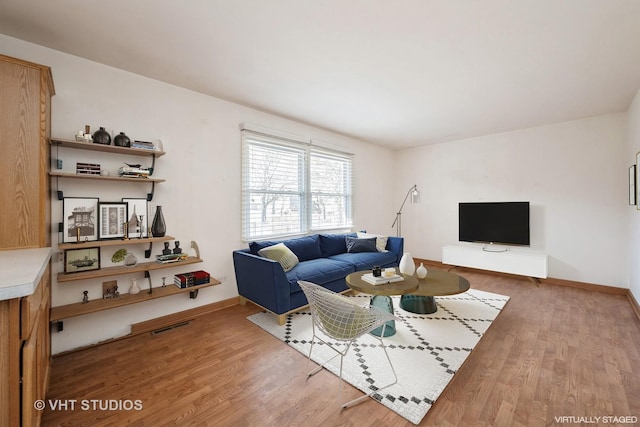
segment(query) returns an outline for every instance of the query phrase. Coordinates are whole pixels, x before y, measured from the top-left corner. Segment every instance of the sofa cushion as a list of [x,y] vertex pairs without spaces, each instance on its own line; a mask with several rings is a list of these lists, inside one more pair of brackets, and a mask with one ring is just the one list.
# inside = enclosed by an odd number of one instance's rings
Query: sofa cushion
[[391,251],[383,252],[376,252],[348,253],[335,255],[329,258],[331,260],[336,260],[353,264],[353,265],[357,271],[364,270],[368,270],[377,265],[383,267],[388,266],[397,265],[397,254]]
[[356,233],[351,233],[347,234],[320,234],[319,239],[321,252],[321,256],[326,258],[327,257],[347,252],[346,243],[346,237],[357,237]]
[[299,263],[298,257],[283,243],[279,243],[274,245],[264,248],[258,251],[258,255],[277,261],[282,267],[285,272],[289,271]]
[[386,251],[386,247],[388,239],[388,236],[379,235],[363,232],[358,232],[357,235],[358,238],[370,238],[375,237],[376,239],[376,247],[379,252],[383,252]]
[[257,255],[259,250],[279,243],[283,243],[298,257],[299,261],[304,261],[321,257],[319,238],[318,235],[312,235],[298,238],[278,241],[263,241],[251,242],[249,245],[251,253]]
[[376,237],[368,238],[345,237],[346,243],[347,253],[373,252],[377,252],[376,243]]
[[348,262],[341,260],[336,260],[325,258],[320,258],[301,262],[286,274],[287,279],[290,284],[290,288],[291,293],[301,290],[297,282],[298,280],[309,281],[321,285],[337,280],[343,279],[349,274],[355,271],[354,265]]

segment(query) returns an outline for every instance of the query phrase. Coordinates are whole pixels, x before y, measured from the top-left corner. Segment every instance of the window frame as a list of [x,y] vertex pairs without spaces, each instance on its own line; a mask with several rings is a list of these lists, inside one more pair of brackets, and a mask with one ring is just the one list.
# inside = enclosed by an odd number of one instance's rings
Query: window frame
[[[242,143],[241,221],[242,241],[247,242],[261,240],[277,239],[312,234],[319,231],[350,231],[353,227],[353,154],[335,150],[307,142],[276,135],[267,134],[247,129],[242,129]],[[252,233],[251,211],[252,207],[251,195],[263,191],[269,193],[276,193],[276,191],[250,189],[251,179],[251,163],[248,157],[252,147],[273,148],[274,152],[281,150],[283,152],[290,151],[301,155],[298,161],[302,163],[299,169],[297,185],[299,192],[285,191],[281,193],[288,195],[297,194],[301,197],[298,216],[299,229],[293,232]],[[343,167],[341,182],[343,189],[341,193],[311,191],[313,176],[321,172],[315,172],[312,168],[312,156],[324,157],[330,161],[334,159],[343,163]],[[341,224],[329,224],[325,226],[313,223],[313,208],[314,196],[323,196],[344,198],[341,215],[343,219]]]

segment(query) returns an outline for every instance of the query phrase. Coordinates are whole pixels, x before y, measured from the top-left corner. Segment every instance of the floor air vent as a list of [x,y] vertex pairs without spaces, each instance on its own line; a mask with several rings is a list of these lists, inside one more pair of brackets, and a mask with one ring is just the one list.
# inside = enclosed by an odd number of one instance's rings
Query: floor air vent
[[189,325],[191,323],[190,321],[186,321],[186,322],[179,323],[152,331],[150,335],[156,335],[178,328]]

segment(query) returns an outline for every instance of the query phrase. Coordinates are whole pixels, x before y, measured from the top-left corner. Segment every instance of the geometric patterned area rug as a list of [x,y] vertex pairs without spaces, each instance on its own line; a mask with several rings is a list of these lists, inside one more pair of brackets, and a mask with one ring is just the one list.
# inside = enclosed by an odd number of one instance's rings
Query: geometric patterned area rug
[[[418,424],[423,418],[509,300],[507,296],[471,289],[464,293],[451,296],[436,297],[437,311],[432,314],[421,315],[408,312],[399,307],[399,297],[393,297],[394,314],[402,320],[396,322],[396,334],[383,339],[398,378],[398,383],[372,395],[374,399],[413,423]],[[343,379],[366,394],[392,382],[393,375],[377,339],[366,335],[353,344],[343,362]],[[249,320],[308,357],[312,336],[311,313],[306,310],[287,315],[286,325],[279,326],[274,315],[270,313],[259,313],[249,316]],[[317,363],[323,363],[336,353],[319,342],[313,348],[312,360]],[[339,375],[339,356],[325,367],[335,375]],[[361,305],[369,303],[370,295],[360,294],[352,297]],[[307,371],[296,373],[302,376],[306,375]]]

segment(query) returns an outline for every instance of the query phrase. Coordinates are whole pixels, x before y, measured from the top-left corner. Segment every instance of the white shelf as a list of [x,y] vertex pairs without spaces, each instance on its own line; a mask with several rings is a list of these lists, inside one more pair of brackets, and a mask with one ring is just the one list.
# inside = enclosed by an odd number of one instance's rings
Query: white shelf
[[536,278],[547,278],[547,254],[538,252],[515,249],[509,249],[503,252],[495,252],[484,250],[482,246],[471,246],[449,245],[442,248],[442,263],[445,264],[513,274]]

